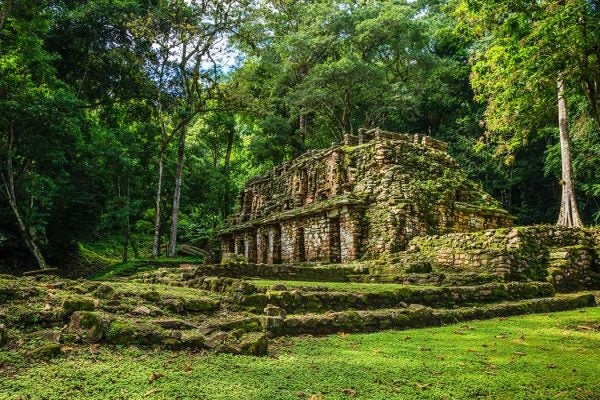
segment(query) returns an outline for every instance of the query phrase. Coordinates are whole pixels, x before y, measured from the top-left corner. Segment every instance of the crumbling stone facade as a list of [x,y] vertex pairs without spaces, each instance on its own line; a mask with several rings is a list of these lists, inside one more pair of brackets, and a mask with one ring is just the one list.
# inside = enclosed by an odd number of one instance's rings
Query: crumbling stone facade
[[249,262],[271,264],[297,262],[320,262],[343,263],[362,258],[370,258],[403,250],[411,238],[424,235],[474,231],[511,225],[511,218],[505,210],[477,184],[469,180],[446,151],[446,144],[423,135],[402,134],[373,129],[360,131],[358,136],[345,135],[343,144],[320,150],[313,150],[248,182],[239,195],[239,210],[231,219],[231,226],[222,232],[222,252],[245,255]]
[[597,287],[600,283],[599,232],[597,228],[582,229],[547,225],[532,226],[467,233],[459,233],[421,237],[412,239],[406,253],[401,254],[402,258],[399,264],[408,264],[415,260],[425,261],[431,265],[433,271],[458,274],[473,273],[496,275],[507,281],[522,280],[548,281],[561,291],[571,291]]

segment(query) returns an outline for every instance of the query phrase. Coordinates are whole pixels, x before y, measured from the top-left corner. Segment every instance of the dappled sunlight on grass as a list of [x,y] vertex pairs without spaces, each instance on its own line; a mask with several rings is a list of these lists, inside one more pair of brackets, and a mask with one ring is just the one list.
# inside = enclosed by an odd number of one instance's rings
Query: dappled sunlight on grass
[[600,397],[600,372],[597,365],[597,356],[600,352],[600,332],[594,328],[600,322],[600,308],[588,308],[583,310],[454,324],[446,327],[383,332],[371,334],[339,334],[321,338],[307,337],[273,340],[270,357],[256,358],[247,356],[209,355],[130,348],[116,348],[102,347],[98,355],[82,350],[49,362],[27,365],[26,361],[7,352],[1,353],[0,365],[14,364],[10,369],[4,368],[5,379],[0,380],[0,398],[24,398],[169,399],[173,398],[246,399],[310,399],[312,395],[322,399],[410,399],[469,398],[545,399],[554,397],[564,399],[596,399]]

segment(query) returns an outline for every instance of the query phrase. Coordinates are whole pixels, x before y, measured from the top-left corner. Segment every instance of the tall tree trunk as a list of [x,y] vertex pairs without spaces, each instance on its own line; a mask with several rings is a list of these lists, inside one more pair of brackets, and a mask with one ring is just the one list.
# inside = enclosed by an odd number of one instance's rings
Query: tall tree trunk
[[155,204],[155,214],[154,233],[152,251],[151,255],[154,258],[158,257],[160,250],[160,238],[161,208],[162,185],[163,177],[164,153],[164,148],[161,148],[159,157],[158,168],[158,178],[156,195]]
[[178,146],[178,155],[176,175],[175,188],[173,198],[173,202],[171,224],[171,229],[168,254],[170,258],[176,256],[176,247],[178,226],[179,210],[181,190],[184,159],[185,143],[187,126],[183,125],[181,129],[180,139]]
[[48,267],[44,257],[35,241],[31,236],[25,223],[19,211],[17,202],[14,196],[14,190],[12,194],[7,192],[12,191],[6,188],[9,205],[14,216],[18,227],[24,241],[27,247],[35,259],[40,269],[47,269]]
[[558,99],[558,113],[560,137],[562,177],[561,183],[562,187],[562,191],[560,211],[557,225],[571,227],[580,227],[583,225],[579,215],[574,189],[570,148],[570,144],[568,126],[568,120],[566,100],[564,92],[564,81],[561,73],[557,79]]
[[126,205],[126,216],[125,220],[124,239],[124,245],[123,249],[122,262],[124,263],[128,261],[128,251],[130,240],[130,188],[129,175],[127,178]]
[[234,134],[234,128],[230,127],[227,133],[227,144],[224,163],[225,175],[226,176],[225,189],[224,204],[222,208],[222,217],[225,218],[229,213],[230,208],[231,204],[230,193],[231,158],[233,144]]
[[304,144],[306,139],[307,127],[307,120],[306,115],[302,109],[301,109],[299,118],[300,136],[301,143]]
[[11,126],[9,133],[9,138],[7,164],[7,177],[2,176],[8,202],[22,237],[27,247],[35,259],[40,269],[48,269],[45,259],[34,238],[30,232],[19,210],[17,198],[14,183],[14,173],[12,156],[14,140],[14,133]]

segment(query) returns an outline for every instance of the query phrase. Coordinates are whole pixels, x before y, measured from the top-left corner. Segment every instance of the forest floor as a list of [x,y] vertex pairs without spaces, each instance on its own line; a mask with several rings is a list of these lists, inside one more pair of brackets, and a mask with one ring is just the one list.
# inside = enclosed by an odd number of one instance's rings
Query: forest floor
[[600,399],[600,371],[598,365],[600,350],[600,308],[594,307],[571,311],[474,321],[442,327],[362,334],[338,334],[320,338],[308,336],[278,339],[270,343],[268,357],[259,357],[114,346],[96,346],[64,349],[60,356],[49,360],[32,361],[20,352],[0,350],[0,399],[326,399],[469,399],[478,398],[501,399]]

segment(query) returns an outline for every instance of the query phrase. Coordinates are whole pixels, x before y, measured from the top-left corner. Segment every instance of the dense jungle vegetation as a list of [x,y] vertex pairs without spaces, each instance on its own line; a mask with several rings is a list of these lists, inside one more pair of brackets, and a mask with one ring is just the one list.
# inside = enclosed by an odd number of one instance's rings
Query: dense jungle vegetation
[[[309,149],[325,147],[362,127],[380,127],[391,131],[425,133],[450,144],[450,152],[464,169],[515,216],[518,224],[555,223],[560,215],[566,225],[579,222],[570,187],[572,183],[583,224],[600,223],[600,3],[596,0],[492,1],[473,0],[187,0],[0,0],[0,269],[16,272],[48,266],[68,266],[77,254],[98,253],[117,259],[177,255],[178,245],[183,243],[210,250],[214,233],[234,209],[237,193],[244,181]],[[565,161],[565,144],[570,144],[571,160]],[[565,166],[572,163],[572,174],[565,176]]]

